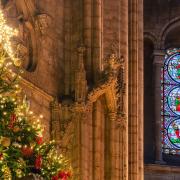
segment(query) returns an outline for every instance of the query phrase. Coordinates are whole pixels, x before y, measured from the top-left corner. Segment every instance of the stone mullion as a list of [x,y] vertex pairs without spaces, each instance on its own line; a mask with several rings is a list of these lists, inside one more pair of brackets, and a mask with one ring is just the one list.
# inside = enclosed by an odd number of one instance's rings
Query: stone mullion
[[162,50],[155,50],[153,54],[154,56],[153,65],[154,83],[154,104],[155,122],[155,158],[155,162],[158,164],[164,164],[162,156],[162,144],[161,127],[161,69],[163,66],[163,62],[165,54],[164,53]]
[[129,0],[129,63],[128,67],[129,81],[129,87],[128,91],[129,99],[128,119],[129,125],[128,124],[129,132],[129,141],[128,139],[129,145],[129,180],[139,180],[143,179],[143,160],[142,156],[143,152],[143,96],[143,81],[142,76],[143,76],[142,72],[143,68],[143,54],[141,53],[142,49],[142,36],[141,36],[143,28],[141,22],[142,24],[142,12],[143,8],[142,4],[144,4],[139,0]]

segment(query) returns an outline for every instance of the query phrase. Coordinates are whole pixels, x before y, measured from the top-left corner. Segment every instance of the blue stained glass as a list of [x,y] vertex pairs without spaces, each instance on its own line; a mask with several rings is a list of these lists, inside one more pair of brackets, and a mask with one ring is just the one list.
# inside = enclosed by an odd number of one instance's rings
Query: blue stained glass
[[173,48],[175,49],[170,49],[166,51],[165,59],[164,61],[164,65],[161,72],[161,96],[162,98],[161,103],[162,103],[161,107],[162,125],[161,124],[162,130],[162,144],[163,152],[167,154],[178,155],[180,155],[180,49],[179,49]]
[[172,79],[173,80],[178,83],[180,83],[180,54],[176,54],[172,56],[171,57],[168,62],[168,73],[169,75]]

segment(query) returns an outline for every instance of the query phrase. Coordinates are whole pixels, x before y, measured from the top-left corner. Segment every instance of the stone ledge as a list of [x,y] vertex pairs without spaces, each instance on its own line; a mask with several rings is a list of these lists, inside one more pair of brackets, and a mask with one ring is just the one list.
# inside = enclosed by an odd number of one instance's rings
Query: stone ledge
[[147,164],[149,165],[145,165],[144,168],[145,173],[156,173],[171,174],[175,174],[173,173],[177,174],[180,174],[180,167],[176,166],[163,165],[153,164]]
[[21,85],[23,85],[27,88],[32,90],[32,92],[36,92],[40,97],[44,97],[46,100],[51,102],[52,100],[53,102],[53,97],[38,87],[29,81],[23,78],[22,77]]

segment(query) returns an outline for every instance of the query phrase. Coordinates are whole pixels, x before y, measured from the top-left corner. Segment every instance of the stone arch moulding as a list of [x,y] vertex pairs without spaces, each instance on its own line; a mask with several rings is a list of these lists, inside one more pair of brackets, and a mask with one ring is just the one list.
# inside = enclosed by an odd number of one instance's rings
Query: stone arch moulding
[[144,39],[146,39],[150,40],[153,44],[155,49],[159,48],[158,47],[158,40],[156,36],[156,35],[151,32],[146,32],[148,31],[144,32]]
[[[46,34],[50,24],[51,24],[52,17],[45,13],[41,13],[39,9],[37,4],[38,0],[16,0],[12,1],[8,0],[0,0],[1,3],[4,10],[8,15],[8,16],[13,12],[11,12],[13,9],[14,13],[14,17],[13,18],[16,19],[17,24],[19,27],[19,36],[16,38],[14,38],[14,46],[19,48],[18,49],[20,58],[23,60],[23,66],[27,71],[32,72],[36,70],[36,67],[38,63],[39,55],[39,50],[43,36]],[[9,17],[12,18],[11,16]]]
[[180,27],[180,17],[177,17],[173,19],[167,23],[165,25],[162,29],[160,33],[160,35],[158,40],[159,44],[159,48],[161,49],[165,49],[165,40],[169,32],[170,32],[174,29],[178,27]]

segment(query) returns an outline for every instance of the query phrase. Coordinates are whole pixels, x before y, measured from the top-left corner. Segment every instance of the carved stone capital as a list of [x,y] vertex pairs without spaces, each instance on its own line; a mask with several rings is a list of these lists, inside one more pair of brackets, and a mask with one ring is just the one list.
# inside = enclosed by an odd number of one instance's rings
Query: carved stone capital
[[77,113],[81,113],[86,111],[86,104],[84,103],[74,103],[74,106],[71,108],[73,108],[73,112]]
[[156,65],[161,65],[162,66],[164,62],[165,54],[166,53],[162,50],[154,50],[153,55],[154,60],[153,58],[153,64]]
[[108,114],[110,121],[116,121],[117,117],[117,112],[109,112]]

